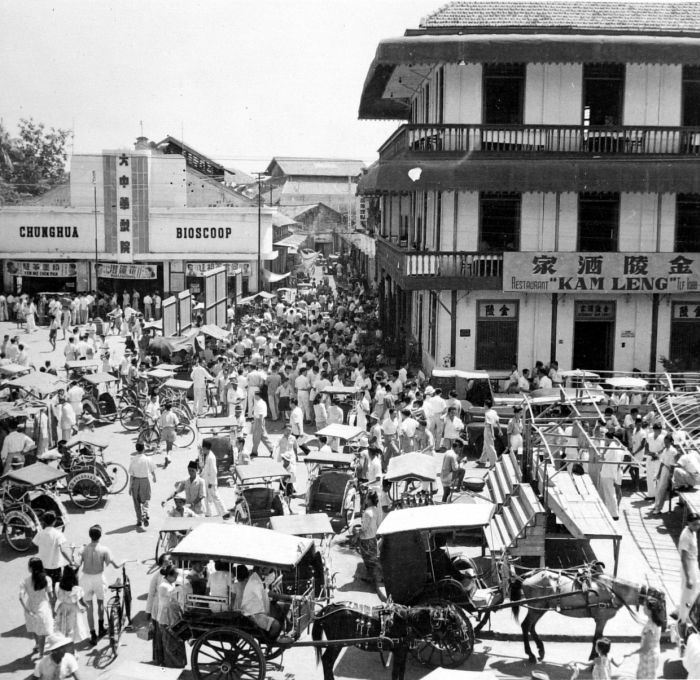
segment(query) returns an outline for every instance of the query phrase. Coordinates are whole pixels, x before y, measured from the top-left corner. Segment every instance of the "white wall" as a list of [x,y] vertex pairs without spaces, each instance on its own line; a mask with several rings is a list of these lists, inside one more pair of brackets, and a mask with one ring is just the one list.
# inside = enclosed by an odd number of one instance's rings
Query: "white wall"
[[154,155],[150,158],[149,169],[149,203],[151,207],[187,207],[187,177],[186,166],[184,157],[174,154]]
[[524,109],[524,124],[547,124],[580,125],[582,117],[582,64],[547,64],[526,64],[526,83]]

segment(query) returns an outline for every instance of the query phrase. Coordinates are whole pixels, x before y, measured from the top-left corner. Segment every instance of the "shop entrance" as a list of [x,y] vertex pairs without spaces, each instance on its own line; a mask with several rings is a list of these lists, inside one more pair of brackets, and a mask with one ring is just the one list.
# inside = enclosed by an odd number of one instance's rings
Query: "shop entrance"
[[693,302],[673,303],[673,307],[671,327],[669,358],[673,363],[672,371],[696,371],[700,369],[700,301]]
[[615,302],[576,302],[574,328],[573,363],[572,368],[588,370],[598,370],[609,371],[613,369],[614,353]]

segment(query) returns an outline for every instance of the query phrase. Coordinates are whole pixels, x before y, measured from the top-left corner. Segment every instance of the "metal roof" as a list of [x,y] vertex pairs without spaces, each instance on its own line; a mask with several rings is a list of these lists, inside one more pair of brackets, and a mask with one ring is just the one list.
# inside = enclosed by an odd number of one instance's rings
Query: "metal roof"
[[265,172],[270,173],[277,167],[284,175],[311,176],[354,177],[360,174],[364,166],[364,162],[360,160],[350,159],[316,158],[310,157],[274,157],[268,166]]

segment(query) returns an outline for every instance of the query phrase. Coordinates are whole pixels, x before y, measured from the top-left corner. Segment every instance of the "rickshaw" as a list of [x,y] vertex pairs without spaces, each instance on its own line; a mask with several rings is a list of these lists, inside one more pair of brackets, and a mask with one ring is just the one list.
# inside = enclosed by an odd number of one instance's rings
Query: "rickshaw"
[[312,623],[315,605],[314,588],[314,575],[317,571],[315,546],[312,540],[262,528],[228,523],[224,525],[203,524],[193,529],[171,552],[172,559],[183,568],[193,562],[218,561],[228,563],[233,582],[234,564],[273,569],[274,579],[270,587],[270,599],[282,601],[290,607],[286,617],[292,628],[283,641],[276,641],[238,609],[234,609],[232,598],[201,595],[186,595],[183,608],[183,620],[175,627],[181,639],[194,639],[191,655],[191,667],[195,680],[214,677],[231,679],[236,678],[265,679],[268,666],[281,671],[281,665],[269,663],[294,644]]
[[33,537],[41,528],[41,519],[44,513],[50,510],[55,513],[57,520],[55,526],[63,531],[68,523],[67,512],[56,491],[57,484],[66,477],[66,473],[40,462],[12,471],[0,477],[0,520],[5,538],[14,551],[25,552],[31,547]]
[[65,364],[67,376],[69,380],[81,380],[86,375],[98,372],[102,366],[102,361],[92,359],[86,360],[77,360],[69,361]]
[[119,382],[117,378],[111,374],[103,372],[97,372],[83,374],[80,380],[85,392],[82,402],[83,413],[91,416],[97,421],[115,422],[118,412],[116,401],[116,388]]
[[331,569],[331,543],[336,532],[328,515],[320,512],[313,514],[305,514],[274,516],[270,519],[271,529],[287,534],[316,540],[323,562],[323,579],[316,577],[314,594],[317,599],[322,599],[329,603],[335,586],[335,575]]
[[227,483],[232,480],[231,469],[235,462],[233,444],[235,437],[248,428],[241,427],[240,420],[235,417],[206,417],[197,419],[196,426],[202,443],[209,442],[216,458],[217,464],[217,472],[219,480]]
[[433,368],[430,381],[433,386],[441,388],[445,393],[453,389],[457,391],[460,399],[467,402],[473,407],[484,407],[486,400],[491,400],[492,404],[498,407],[510,407],[522,403],[522,395],[498,392],[498,381],[502,379],[501,375],[496,376],[484,371],[467,371],[454,368]]
[[307,469],[306,513],[327,513],[335,533],[339,533],[349,527],[355,515],[356,498],[357,492],[354,470],[356,457],[352,454],[337,453],[325,454],[317,452],[311,452],[304,459]]
[[281,494],[280,483],[288,474],[284,467],[278,462],[268,459],[254,458],[249,464],[233,466],[233,485],[236,491],[236,502],[232,511],[235,522],[260,527],[267,527],[272,516],[285,514]]
[[416,452],[410,452],[390,458],[383,481],[392,483],[389,493],[392,503],[391,510],[433,504],[433,497],[436,492],[436,460],[431,456]]
[[33,370],[29,367],[13,363],[7,363],[9,364],[0,365],[0,378],[9,380],[29,373]]
[[118,494],[126,488],[129,478],[127,469],[121,464],[114,461],[104,461],[104,451],[109,445],[109,440],[89,432],[81,432],[66,443],[67,456],[60,461],[61,466],[67,474],[66,487],[73,503],[83,509],[93,508],[99,503],[105,494]]
[[[468,503],[437,505],[394,510],[386,516],[376,533],[380,539],[380,559],[386,592],[397,603],[413,606],[430,603],[447,602],[457,605],[469,634],[460,646],[452,648],[444,641],[434,638],[419,645],[412,651],[420,662],[432,665],[457,666],[464,662],[473,651],[474,635],[472,620],[474,616],[477,632],[485,625],[490,615],[490,607],[503,601],[505,594],[501,587],[500,565],[490,558],[471,556],[468,550],[452,549],[448,551],[436,541],[436,536],[449,534],[458,537],[481,531],[490,524],[496,505],[485,501]],[[445,558],[453,565],[448,568],[452,575],[446,575],[442,569]],[[436,655],[442,659],[441,664],[434,661]],[[460,581],[454,577],[461,573]],[[482,541],[479,535],[478,547]]]
[[327,395],[331,398],[336,401],[343,411],[344,421],[349,424],[351,414],[356,415],[359,401],[362,399],[362,391],[352,386],[330,386],[323,389],[322,393]]
[[291,288],[279,287],[276,291],[278,298],[283,301],[287,303],[292,304],[295,302],[297,294],[297,288]]

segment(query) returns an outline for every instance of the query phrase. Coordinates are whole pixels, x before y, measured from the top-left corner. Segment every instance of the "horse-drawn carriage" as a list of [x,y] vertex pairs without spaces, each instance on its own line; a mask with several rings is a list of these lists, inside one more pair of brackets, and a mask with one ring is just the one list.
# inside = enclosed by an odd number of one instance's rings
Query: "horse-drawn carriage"
[[[191,655],[191,668],[195,680],[210,678],[265,680],[268,669],[283,670],[279,659],[285,651],[293,647],[314,647],[323,665],[324,680],[333,680],[333,666],[341,648],[355,645],[366,651],[394,654],[394,679],[403,680],[408,649],[426,638],[441,636],[453,641],[458,637],[463,621],[455,606],[445,603],[425,607],[411,608],[389,602],[374,608],[345,601],[322,606],[314,581],[324,577],[313,540],[271,530],[228,523],[222,526],[207,524],[196,527],[170,552],[173,559],[180,567],[187,567],[190,563],[214,560],[228,565],[231,584],[234,565],[245,565],[255,571],[264,582],[271,604],[269,616],[279,624],[268,630],[259,626],[259,617],[248,616],[236,606],[238,598],[188,594],[183,602],[183,619],[172,629],[183,639],[194,639]],[[278,637],[269,630],[284,630],[286,626],[288,632]],[[300,639],[311,628],[311,639]]]
[[113,374],[101,372],[89,372],[81,375],[80,382],[84,390],[84,394],[82,402],[83,413],[91,416],[97,421],[113,422],[118,415],[117,400],[117,389],[119,381]]
[[433,505],[433,498],[436,492],[436,461],[432,456],[421,453],[414,452],[395,456],[389,459],[384,481],[390,483],[389,495],[392,502],[392,509],[429,505]]
[[310,452],[304,459],[308,472],[307,476],[308,480],[306,495],[306,513],[327,513],[335,532],[339,533],[350,526],[355,515],[357,486],[354,471],[355,456],[351,454]]
[[56,515],[56,527],[64,530],[68,520],[67,512],[57,493],[57,484],[66,477],[66,473],[58,470],[44,463],[38,462],[26,467],[11,471],[0,478],[0,520],[5,538],[10,546],[18,552],[25,552],[31,547],[33,537],[41,528],[41,519],[44,513],[50,510]]
[[280,483],[288,474],[282,465],[274,460],[255,458],[249,464],[241,465],[235,465],[233,469],[234,485],[236,492],[236,501],[233,511],[234,520],[238,523],[254,525],[258,527],[267,527],[271,517],[284,514]]

